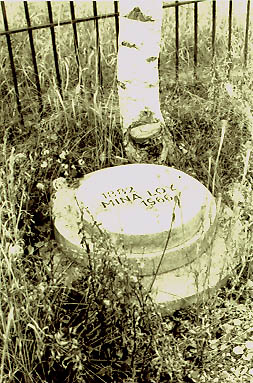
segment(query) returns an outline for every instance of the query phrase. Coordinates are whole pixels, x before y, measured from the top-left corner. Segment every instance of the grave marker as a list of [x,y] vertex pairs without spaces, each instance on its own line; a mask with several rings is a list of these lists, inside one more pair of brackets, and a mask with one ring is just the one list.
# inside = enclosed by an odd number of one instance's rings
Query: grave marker
[[[82,239],[79,232],[81,218],[87,241],[99,229],[107,233],[115,246],[126,254],[129,261],[133,263],[140,262],[144,264],[143,271],[143,283],[147,286],[152,284],[152,292],[157,302],[170,304],[182,302],[198,293],[194,284],[196,271],[200,276],[200,282],[197,287],[202,292],[216,286],[228,274],[220,275],[227,263],[226,248],[225,242],[217,232],[217,218],[216,203],[214,197],[199,181],[179,170],[161,165],[143,164],[131,164],[102,169],[86,175],[79,181],[78,188],[69,188],[63,183],[56,191],[53,204],[53,212],[56,238],[66,252],[86,262],[85,252],[81,244]],[[152,279],[157,273],[156,282]],[[210,275],[206,278],[207,270]],[[212,270],[212,264],[216,265]]]

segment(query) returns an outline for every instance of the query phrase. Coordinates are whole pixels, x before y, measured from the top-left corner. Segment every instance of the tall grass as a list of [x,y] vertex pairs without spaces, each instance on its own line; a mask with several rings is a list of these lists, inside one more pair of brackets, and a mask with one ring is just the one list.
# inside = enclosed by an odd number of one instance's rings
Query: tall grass
[[[15,96],[5,43],[0,46],[0,120],[2,131],[0,185],[1,196],[0,217],[1,226],[0,289],[0,334],[1,363],[0,382],[146,382],[240,382],[250,382],[252,371],[249,366],[252,355],[252,255],[252,119],[252,55],[250,51],[248,70],[242,71],[242,44],[244,33],[242,25],[235,25],[231,56],[233,68],[228,79],[229,62],[226,49],[227,25],[223,21],[217,25],[215,70],[211,61],[210,26],[200,22],[198,80],[193,80],[192,6],[180,9],[180,72],[179,83],[174,81],[174,9],[165,10],[164,16],[160,71],[161,93],[161,105],[166,123],[171,127],[176,146],[174,157],[168,159],[168,164],[180,169],[198,179],[225,202],[231,209],[231,219],[238,218],[243,225],[244,241],[239,241],[234,251],[240,255],[240,262],[225,287],[219,290],[208,300],[163,317],[151,299],[142,304],[147,292],[142,289],[135,270],[129,270],[110,243],[102,237],[95,241],[97,258],[90,257],[89,269],[83,269],[72,264],[72,272],[79,274],[79,281],[68,287],[64,282],[69,275],[69,266],[53,239],[50,203],[52,181],[61,175],[71,181],[91,171],[121,163],[124,159],[121,137],[116,80],[116,55],[113,19],[100,22],[101,47],[104,89],[102,93],[98,87],[96,72],[95,36],[92,22],[79,24],[80,66],[79,71],[74,52],[71,27],[56,27],[60,69],[63,82],[63,97],[57,89],[49,31],[43,30],[34,32],[44,108],[44,115],[40,117],[27,34],[23,33],[14,35],[12,41],[26,128],[21,126],[15,105]],[[45,22],[44,4],[30,3],[35,23]],[[67,18],[67,4],[60,3],[55,6],[54,18]],[[20,12],[16,20],[17,26],[25,22]],[[226,132],[222,131],[221,120],[228,121]],[[205,17],[211,17],[211,6],[205,10]],[[89,12],[79,5],[81,13]]]

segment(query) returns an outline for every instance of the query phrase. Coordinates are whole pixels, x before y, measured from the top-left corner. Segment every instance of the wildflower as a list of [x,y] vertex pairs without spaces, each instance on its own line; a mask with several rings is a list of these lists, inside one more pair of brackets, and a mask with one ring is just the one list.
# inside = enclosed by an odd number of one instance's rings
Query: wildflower
[[18,153],[15,158],[16,158],[16,161],[21,161],[25,159],[26,159],[26,155],[23,153]]
[[103,164],[105,162],[106,158],[106,154],[104,153],[103,152],[100,156],[100,160]]
[[48,149],[44,149],[42,152],[42,155],[46,156],[50,154],[48,153],[50,153]]
[[246,341],[245,344],[246,348],[249,350],[253,351],[253,341]]
[[251,352],[247,354],[242,356],[242,359],[246,361],[251,361],[251,360],[253,357],[252,353]]
[[242,355],[244,352],[243,348],[241,346],[237,346],[233,348],[233,352],[237,355]]
[[47,161],[43,161],[41,164],[41,168],[46,168],[48,165]]
[[45,188],[44,184],[40,183],[37,183],[36,187],[38,188],[36,189],[42,190],[46,189]]
[[22,248],[19,244],[14,244],[16,245],[10,245],[9,248],[9,255],[14,256],[18,256],[22,254],[23,253],[23,249]]
[[78,162],[78,163],[80,166],[84,165],[84,160],[83,159],[79,159]]
[[185,147],[184,143],[180,143],[179,146],[179,148],[183,153],[184,154],[188,153],[188,151]]
[[130,278],[132,282],[136,283],[137,281],[137,277],[135,276],[131,276]]
[[68,168],[68,164],[61,164],[61,168],[64,170],[67,170]]
[[104,299],[103,301],[106,306],[109,307],[110,305],[110,301],[108,299]]
[[45,290],[45,284],[42,282],[38,285],[38,288],[43,294]]
[[59,154],[60,159],[64,160],[65,158],[66,160],[67,153],[68,155],[67,151],[62,151],[60,155]]

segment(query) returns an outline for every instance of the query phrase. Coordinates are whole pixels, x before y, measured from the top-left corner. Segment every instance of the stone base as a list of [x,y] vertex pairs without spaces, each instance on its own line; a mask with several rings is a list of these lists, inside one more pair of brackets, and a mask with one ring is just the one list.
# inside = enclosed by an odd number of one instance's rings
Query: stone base
[[242,240],[243,231],[239,220],[227,206],[217,207],[214,198],[208,190],[196,180],[180,171],[162,166],[142,164],[144,165],[128,165],[105,169],[86,175],[80,182],[77,188],[70,188],[63,181],[54,185],[55,194],[52,198],[54,226],[56,240],[61,245],[63,253],[58,265],[60,273],[66,268],[64,283],[69,286],[81,276],[80,272],[87,263],[87,254],[81,244],[84,236],[92,254],[94,245],[101,237],[101,231],[106,233],[115,249],[132,264],[142,263],[142,283],[157,303],[168,312],[209,296],[212,291],[224,284],[239,261],[237,253],[237,242]]
[[219,225],[212,245],[205,253],[201,254],[192,262],[175,270],[171,270],[170,272],[157,275],[153,283],[153,277],[143,277],[143,285],[148,288],[152,286],[151,295],[157,304],[161,304],[161,307],[169,311],[173,311],[200,300],[207,299],[216,289],[225,284],[234,267],[239,262],[234,253],[234,245],[229,237],[226,241],[224,229]]
[[[237,242],[242,234],[242,227],[239,221],[232,222],[228,217],[231,216],[227,207],[223,207],[221,214],[218,220],[217,229],[212,246],[204,253],[199,255],[193,262],[177,269],[156,276],[155,281],[153,277],[143,277],[143,283],[146,288],[152,287],[151,291],[151,295],[155,302],[161,305],[161,309],[167,311],[174,311],[193,303],[208,299],[213,292],[226,283],[233,270],[240,260],[236,251],[237,246]],[[226,222],[226,227],[223,227],[223,222]]]
[[[210,297],[219,288],[225,284],[240,261],[239,256],[236,251],[238,245],[238,241],[242,241],[243,232],[241,222],[233,218],[233,212],[227,207],[223,205],[218,220],[216,233],[212,244],[206,252],[200,255],[191,263],[166,273],[158,274],[153,282],[154,276],[144,276],[141,281],[147,289],[151,289],[151,295],[154,300],[159,306],[162,313],[166,314],[171,313],[176,310],[190,305],[197,302],[200,303]],[[58,265],[58,274],[64,279],[64,283],[69,287],[81,277],[80,270],[80,264],[76,258],[71,258],[70,254],[74,254],[68,248],[68,243],[61,242],[62,254],[57,261]]]

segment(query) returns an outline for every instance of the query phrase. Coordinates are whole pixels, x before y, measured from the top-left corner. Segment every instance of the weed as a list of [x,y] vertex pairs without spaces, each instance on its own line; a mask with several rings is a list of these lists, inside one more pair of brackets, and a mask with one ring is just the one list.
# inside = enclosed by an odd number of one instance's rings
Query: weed
[[[168,159],[169,164],[195,177],[223,200],[231,209],[232,218],[242,221],[245,241],[236,245],[240,261],[227,283],[205,302],[162,316],[157,307],[139,282],[137,271],[130,268],[109,241],[102,234],[94,239],[94,248],[88,255],[88,265],[78,265],[79,273],[76,282],[67,287],[64,282],[69,266],[60,250],[54,241],[50,205],[51,185],[54,178],[63,177],[71,182],[92,171],[124,162],[124,154],[122,146],[115,73],[117,55],[115,47],[113,19],[100,23],[101,47],[101,61],[103,72],[103,93],[99,88],[96,68],[95,37],[92,22],[79,24],[79,67],[74,52],[71,27],[59,27],[56,32],[63,89],[63,96],[59,91],[55,79],[51,46],[48,42],[49,32],[45,30],[34,31],[34,37],[42,92],[43,112],[41,117],[26,33],[12,35],[12,43],[26,128],[20,124],[17,112],[10,68],[6,61],[8,54],[5,44],[0,45],[0,121],[2,129],[0,184],[1,199],[0,212],[1,233],[0,256],[0,335],[1,365],[0,382],[55,382],[226,382],[252,382],[252,376],[252,305],[252,216],[252,69],[242,69],[241,49],[244,33],[240,26],[236,27],[230,57],[227,56],[226,23],[217,23],[216,59],[213,63],[209,28],[205,22],[200,28],[197,80],[193,80],[193,55],[191,6],[182,7],[180,30],[180,63],[179,82],[174,82],[174,9],[165,12],[160,65],[160,90],[161,108],[167,125],[171,130],[177,146],[174,159]],[[43,5],[31,4],[34,21],[38,24],[45,21]],[[54,18],[67,15],[66,4],[58,3]],[[228,120],[225,134],[221,131],[220,120]],[[150,148],[149,161],[156,155],[154,148]],[[20,26],[24,21],[20,13],[16,21]]]

